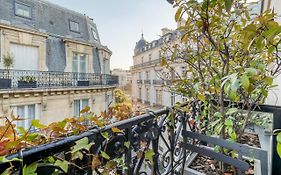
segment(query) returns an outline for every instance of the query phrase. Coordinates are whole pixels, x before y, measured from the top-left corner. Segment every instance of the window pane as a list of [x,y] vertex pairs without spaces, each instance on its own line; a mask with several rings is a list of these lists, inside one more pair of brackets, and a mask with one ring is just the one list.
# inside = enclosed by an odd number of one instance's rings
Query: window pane
[[86,55],[84,54],[80,54],[80,71],[78,72],[82,73],[86,73],[87,72],[86,69]]
[[79,32],[79,24],[77,22],[71,21],[70,22],[70,30],[73,31]]
[[[20,118],[25,119],[26,118],[25,113],[25,107],[23,106],[18,106],[17,109],[17,116]],[[25,120],[20,120],[22,121],[17,121],[16,124],[17,127],[21,127],[26,128],[25,125]]]
[[72,71],[74,72],[78,72],[78,56],[75,52],[73,55],[72,67]]
[[81,109],[83,109],[87,106],[89,106],[88,102],[90,101],[88,99],[84,99],[83,98],[82,103]]
[[15,7],[16,11],[16,15],[19,15],[25,17],[31,18],[31,7],[30,7],[26,5],[16,3]]
[[36,119],[35,118],[35,105],[28,105],[28,120],[27,118],[26,123],[27,127],[30,127],[32,120]]
[[74,114],[72,114],[76,117],[79,117],[80,115],[80,100],[74,100],[73,106],[74,110]]

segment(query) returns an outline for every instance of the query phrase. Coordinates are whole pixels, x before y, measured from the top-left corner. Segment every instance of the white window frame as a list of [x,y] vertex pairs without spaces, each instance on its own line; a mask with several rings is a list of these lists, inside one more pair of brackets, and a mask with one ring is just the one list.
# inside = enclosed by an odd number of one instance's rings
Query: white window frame
[[[73,116],[75,117],[80,117],[80,111],[87,106],[83,107],[83,101],[85,100],[86,102],[86,99],[88,104],[86,105],[90,107],[90,99],[88,98],[83,98],[81,99],[74,99],[73,102]],[[75,106],[75,101],[79,101],[79,108],[78,112],[79,110],[79,115],[77,116],[75,113],[75,108],[74,104]]]
[[98,36],[97,32],[94,28],[90,29],[92,30],[92,34],[94,39],[97,40],[98,40]]
[[80,27],[78,22],[71,20],[69,20],[69,27],[70,31],[78,33],[80,32]]
[[[24,115],[26,116],[19,116],[21,118],[26,119],[21,121],[16,121],[15,123],[17,126],[19,122],[24,122],[24,124],[23,124],[25,129],[28,129],[31,125],[32,120],[38,120],[40,119],[41,111],[41,106],[38,102],[37,104],[27,104],[19,105],[15,105],[11,107],[14,115],[17,117],[18,117],[18,109],[20,107],[24,107]],[[34,118],[30,119],[29,117],[28,119],[28,107],[34,105],[35,107],[35,111]]]
[[148,88],[146,88],[146,101],[149,101],[150,97],[150,89]]
[[[81,53],[75,52],[73,52],[72,59],[72,72],[74,72],[74,65],[73,65],[75,54],[77,58],[77,67],[78,65],[76,73],[88,73],[88,54]],[[81,59],[82,55],[86,56],[85,57],[85,70],[84,72],[79,69],[81,69],[82,57]]]
[[[15,3],[15,15],[18,16],[30,19],[32,18],[32,7],[28,5],[22,3],[16,2]],[[29,10],[26,10],[27,8]],[[21,10],[22,12],[22,13],[20,12]],[[25,7],[26,9],[24,9]],[[26,13],[28,14],[25,14]]]

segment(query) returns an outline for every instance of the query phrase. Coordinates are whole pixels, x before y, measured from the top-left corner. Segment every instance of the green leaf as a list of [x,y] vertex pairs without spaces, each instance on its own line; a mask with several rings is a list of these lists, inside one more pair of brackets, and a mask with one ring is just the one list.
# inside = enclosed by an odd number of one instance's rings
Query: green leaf
[[162,57],[160,65],[162,66],[166,66],[167,65],[167,61],[166,58]]
[[232,91],[236,92],[240,86],[240,81],[236,78],[232,80],[231,87],[230,86],[231,90]]
[[54,157],[50,156],[46,159],[48,159],[48,162],[53,163],[55,163],[55,161]]
[[102,137],[108,140],[109,140],[109,133],[107,132],[101,132]]
[[32,126],[33,126],[39,129],[43,129],[47,127],[46,126],[42,124],[41,124],[39,120],[32,120]]
[[10,167],[6,169],[1,175],[11,175],[11,170],[12,172],[13,167]]
[[126,142],[124,142],[124,146],[129,149],[130,145],[130,142],[128,141]]
[[198,93],[197,98],[203,102],[205,102],[205,100],[206,100],[204,95],[203,94],[199,94]]
[[145,158],[148,159],[152,164],[153,162],[153,157],[155,154],[153,150],[149,149],[150,150],[145,151]]
[[239,109],[237,108],[232,108],[228,109],[228,111],[226,113],[226,115],[231,115],[239,111]]
[[228,11],[228,13],[231,9],[233,2],[233,0],[224,0],[225,4],[226,11]]
[[257,75],[257,70],[254,68],[247,68],[245,69],[246,71],[250,76]]
[[175,15],[175,20],[177,23],[180,19],[182,13],[183,7],[181,7],[183,6],[179,7]]
[[230,119],[226,119],[225,121],[225,125],[228,126],[233,126],[233,121]]
[[30,134],[29,133],[26,137],[27,140],[30,141],[34,141],[38,136],[38,134],[34,133]]
[[108,160],[110,160],[110,156],[105,152],[104,151],[100,151],[102,157]]
[[73,152],[71,155],[71,160],[75,160],[78,159],[82,160],[83,158],[83,154],[79,151],[75,151],[77,152]]
[[65,161],[57,160],[54,165],[59,167],[66,173],[67,173],[68,169],[69,162],[64,160]]
[[28,132],[22,127],[17,127],[18,131],[23,135],[24,135]]
[[89,151],[89,150],[94,143],[89,143],[89,141],[87,137],[85,137],[75,142],[76,143],[75,147],[74,145],[71,151],[71,153],[75,153],[76,152],[84,149],[85,150]]
[[240,79],[241,84],[243,88],[247,91],[250,85],[249,77],[245,74],[243,74],[243,75]]
[[272,85],[273,83],[273,77],[270,77],[268,76],[264,78],[264,82],[269,85]]
[[37,170],[38,163],[36,162],[35,162],[31,164],[27,166],[27,165],[24,166],[23,171],[23,175],[36,175],[38,174],[34,172]]
[[279,133],[278,134],[276,140],[277,138],[277,143],[278,141],[281,145],[281,132]]
[[281,158],[281,143],[278,142],[277,145],[277,152],[280,158]]

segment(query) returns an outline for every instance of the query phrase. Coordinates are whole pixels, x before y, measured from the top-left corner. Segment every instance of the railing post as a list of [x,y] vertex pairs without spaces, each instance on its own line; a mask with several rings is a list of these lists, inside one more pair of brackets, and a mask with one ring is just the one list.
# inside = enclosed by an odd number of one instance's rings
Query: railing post
[[[132,148],[130,147],[126,149],[125,161],[127,169],[127,173],[125,174],[132,175],[134,170],[134,168],[133,170],[132,159],[132,154],[131,150]],[[132,132],[131,128],[127,128],[126,130],[127,138],[128,140],[132,140]]]
[[[187,127],[186,122],[188,121],[186,112],[184,112],[181,122],[182,122],[183,129],[181,130],[186,131],[187,129]],[[181,149],[184,151],[183,154],[182,168],[180,169],[182,170],[181,175],[185,174],[184,173],[186,160],[187,153],[186,155],[186,149]],[[187,143],[187,138],[185,137],[183,137],[183,143]]]

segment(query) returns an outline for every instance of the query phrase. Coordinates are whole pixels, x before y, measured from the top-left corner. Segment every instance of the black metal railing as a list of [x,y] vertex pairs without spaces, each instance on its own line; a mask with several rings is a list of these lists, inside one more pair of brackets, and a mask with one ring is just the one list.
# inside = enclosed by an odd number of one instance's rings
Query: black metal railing
[[141,63],[133,66],[133,68],[137,68],[144,67],[148,66],[155,65],[159,64],[161,61],[161,59],[155,59],[157,60],[152,60],[147,62]]
[[144,84],[151,84],[151,80],[144,80]]
[[143,80],[137,80],[137,84],[142,84],[143,82]]
[[44,71],[22,70],[0,70],[0,89],[5,89],[28,88],[49,88],[70,87],[93,86],[97,86],[118,85],[118,76],[111,75],[105,74],[85,73],[65,72]]
[[[7,159],[18,158],[24,159],[21,164],[11,162],[17,170],[22,170],[24,164],[28,164],[49,157],[47,156],[57,155],[67,159],[70,156],[65,156],[77,140],[87,137],[89,141],[94,143],[90,151],[83,155],[87,157],[91,154],[98,154],[102,151],[108,154],[111,159],[116,158],[123,158],[125,161],[126,168],[119,170],[118,174],[137,175],[146,175],[151,174],[160,175],[176,175],[189,174],[187,163],[190,163],[190,159],[194,157],[194,152],[190,151],[187,146],[194,145],[191,150],[202,153],[199,149],[197,140],[202,140],[222,145],[225,147],[230,147],[244,153],[248,148],[246,145],[241,148],[229,142],[223,141],[219,141],[215,138],[196,134],[191,134],[196,132],[196,125],[193,124],[189,125],[189,121],[194,120],[196,116],[200,116],[201,105],[195,102],[193,106],[188,112],[173,108],[166,108],[156,111],[149,111],[145,114],[121,121],[99,128],[94,128],[77,136],[70,136],[64,139],[51,143],[34,147],[6,157]],[[276,136],[271,141],[274,149],[266,150],[272,158],[269,168],[269,174],[281,174],[280,164],[281,160],[276,151]],[[74,163],[80,163],[74,166],[70,164],[68,170],[72,174],[93,174],[91,167],[91,161],[90,157]],[[273,114],[273,129],[281,128],[281,107],[269,106],[262,105],[255,110]],[[37,171],[41,175],[47,174],[42,169],[46,168],[59,170],[59,167],[45,163],[39,165]],[[255,147],[255,152],[246,152],[247,156],[252,157],[257,157],[260,152]],[[149,150],[153,150],[152,162],[147,160],[145,152]],[[1,163],[0,166],[0,174],[11,164]],[[123,132],[114,133],[111,131],[117,127]],[[102,136],[106,131],[110,135],[106,138]],[[263,153],[263,164],[266,164],[267,160]],[[209,155],[210,151],[206,150],[203,154]],[[217,154],[212,152],[216,160]],[[186,131],[192,131],[187,136]],[[267,167],[262,167],[264,173]],[[103,158],[101,162],[107,162]],[[80,170],[79,167],[87,167]],[[220,156],[218,160],[225,155]]]
[[153,80],[153,84],[156,85],[163,85],[164,84],[164,80]]

